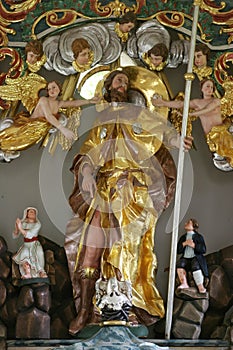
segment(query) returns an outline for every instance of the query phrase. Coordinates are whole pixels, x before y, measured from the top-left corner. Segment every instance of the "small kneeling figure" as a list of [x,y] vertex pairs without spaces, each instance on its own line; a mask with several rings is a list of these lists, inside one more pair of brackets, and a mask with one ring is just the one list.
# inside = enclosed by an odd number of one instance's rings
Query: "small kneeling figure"
[[44,259],[44,253],[41,244],[38,239],[38,235],[41,227],[41,224],[37,217],[38,213],[37,208],[29,207],[24,210],[24,214],[22,219],[17,218],[15,224],[15,229],[13,233],[13,237],[16,238],[21,234],[23,235],[24,239],[24,244],[20,247],[18,251],[12,258],[19,266],[20,273],[22,279],[35,278],[47,278],[47,275],[44,269],[45,262]]

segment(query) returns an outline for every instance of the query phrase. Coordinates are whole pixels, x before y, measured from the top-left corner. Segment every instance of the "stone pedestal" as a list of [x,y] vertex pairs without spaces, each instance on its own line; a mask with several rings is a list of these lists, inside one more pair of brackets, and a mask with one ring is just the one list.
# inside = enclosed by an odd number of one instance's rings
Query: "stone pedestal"
[[174,302],[173,320],[172,333],[175,338],[182,339],[198,339],[200,335],[201,331],[201,327],[204,315],[209,306],[209,298],[208,293],[198,293],[195,287],[187,289],[176,289],[176,296]]
[[0,320],[0,348],[1,350],[5,350],[6,348],[6,347],[7,331],[5,326]]
[[[26,280],[25,283],[30,283],[23,286],[21,288],[17,304],[18,308],[18,313],[16,321],[16,338],[23,339],[50,339],[50,317],[48,313],[50,306],[51,302],[49,285],[45,283],[42,278],[41,281],[32,281],[33,279],[29,280]],[[31,283],[36,282],[38,283]]]

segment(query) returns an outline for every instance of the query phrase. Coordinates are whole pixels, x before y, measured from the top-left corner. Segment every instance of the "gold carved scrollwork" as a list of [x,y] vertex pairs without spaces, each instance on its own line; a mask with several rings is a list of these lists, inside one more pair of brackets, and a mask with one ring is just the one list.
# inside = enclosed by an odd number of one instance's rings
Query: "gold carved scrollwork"
[[[166,26],[168,26],[172,28],[178,28],[183,27],[185,20],[186,19],[190,20],[191,23],[193,21],[193,17],[190,15],[185,14],[181,12],[169,11],[161,11],[155,15],[155,18],[162,24]],[[206,39],[206,35],[203,30],[200,23],[197,24],[197,25],[200,32],[200,36],[202,40],[206,42],[211,41]]]
[[228,33],[229,34],[228,43],[229,44],[231,44],[233,41],[233,25],[232,23],[230,28],[221,28],[220,33],[220,34],[224,33]]
[[10,34],[14,35],[15,33],[16,32],[12,29],[6,27],[11,23],[7,21],[6,21],[0,16],[0,46],[6,46],[8,43],[8,39],[7,35]]
[[224,118],[225,118],[233,115],[233,78],[232,76],[228,74],[228,70],[230,67],[227,62],[231,62],[233,65],[233,52],[228,52],[222,55],[215,61],[214,72],[215,77],[219,84],[221,84],[225,92],[224,96],[221,100],[221,112],[224,120]]
[[130,7],[118,0],[115,0],[106,5],[103,5],[102,6],[101,1],[96,1],[94,7],[95,5],[95,11],[99,14],[110,16],[112,15],[116,17],[119,17],[128,11],[132,11],[136,14],[141,7],[141,6],[145,4],[145,0],[136,0],[136,3],[134,4]]
[[[167,25],[173,28],[176,28],[181,27],[184,25],[185,17],[184,13],[180,12],[170,11],[161,11],[155,15],[155,18],[162,24]],[[192,19],[191,15],[190,17],[189,15],[189,19]]]
[[224,81],[228,78],[228,73],[227,69],[231,68],[230,67],[227,62],[231,62],[233,65],[233,52],[228,52],[223,54],[215,61],[214,72],[215,77],[218,82],[218,83],[222,85]]
[[[55,9],[57,10],[48,11],[44,13],[40,16],[34,22],[32,26],[31,34],[32,38],[36,39],[35,29],[39,22],[45,17],[46,23],[49,27],[57,27],[61,28],[71,24],[76,20],[78,16],[86,18],[85,17],[85,16],[73,10]],[[64,15],[61,17],[58,16],[59,13]]]
[[225,12],[221,11],[226,7],[226,3],[223,1],[218,5],[212,0],[202,0],[200,6],[201,9],[207,12],[211,15],[213,19],[213,23],[219,25],[223,25],[224,27],[220,29],[220,34],[224,33],[228,33],[229,34],[228,43],[229,45],[233,40],[233,20],[232,22],[233,14],[233,9],[230,10]]
[[222,99],[221,100],[221,108],[222,118],[224,119],[233,115],[233,81],[232,77],[227,77],[225,81],[224,81],[222,85],[225,91],[225,93]]
[[[0,48],[0,62],[5,60],[7,57],[11,57],[10,67],[8,71],[3,73],[0,73],[0,87],[4,83],[6,78],[16,78],[20,76],[22,71],[24,67],[23,62],[17,50],[7,47],[4,47]],[[0,109],[5,109],[9,108],[10,105],[1,98],[0,99]]]
[[15,35],[16,33],[14,29],[8,27],[13,23],[23,21],[26,17],[29,12],[35,8],[35,6],[42,0],[27,0],[17,4],[13,4],[13,2],[10,6],[10,10],[12,11],[8,11],[3,5],[1,0],[0,3],[0,46],[7,46],[8,42],[8,38],[7,36],[8,34]]
[[10,9],[18,12],[24,11],[28,12],[29,11],[36,5],[42,1],[40,0],[26,0],[20,3],[12,4],[10,5]]
[[199,3],[201,9],[206,11],[210,13],[211,14],[218,14],[220,10],[223,10],[226,6],[227,5],[223,2],[222,1],[220,5],[218,5],[212,0],[197,0],[195,1],[199,1],[200,5]]
[[21,73],[24,67],[22,59],[20,56],[18,51],[12,48],[7,47],[3,47],[1,48],[0,49],[0,61],[2,61],[6,59],[6,57],[10,57],[11,58],[10,67],[7,73],[0,73],[0,83],[2,82],[2,78],[4,77],[4,81],[6,77],[17,78]]

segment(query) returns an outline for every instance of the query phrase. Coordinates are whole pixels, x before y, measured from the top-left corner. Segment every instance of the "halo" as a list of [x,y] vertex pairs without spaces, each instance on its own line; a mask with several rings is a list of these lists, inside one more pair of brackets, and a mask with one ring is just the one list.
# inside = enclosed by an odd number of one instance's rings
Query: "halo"
[[[158,112],[163,119],[167,119],[168,115],[168,107],[156,107],[152,105],[151,99],[153,95],[157,93],[165,99],[168,100],[169,98],[168,92],[165,85],[159,77],[153,72],[142,67],[134,66],[128,66],[126,67],[119,67],[117,70],[126,72],[129,77],[130,81],[130,90],[134,90],[141,93],[145,99],[146,103],[146,107],[152,112]],[[98,82],[96,86],[95,95],[102,95],[104,81],[111,72],[112,71],[106,71],[106,74],[102,80]]]

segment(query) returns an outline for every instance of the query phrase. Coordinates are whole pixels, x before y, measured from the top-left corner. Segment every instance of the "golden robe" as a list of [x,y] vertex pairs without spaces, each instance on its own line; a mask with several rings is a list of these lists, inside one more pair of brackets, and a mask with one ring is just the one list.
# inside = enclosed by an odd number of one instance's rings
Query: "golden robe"
[[[101,224],[105,237],[105,245],[102,256],[101,265],[102,275],[106,278],[112,277],[117,269],[121,272],[122,280],[130,281],[132,285],[133,306],[140,309],[140,313],[145,324],[153,323],[155,318],[164,317],[164,308],[163,301],[155,285],[155,273],[157,266],[156,257],[154,253],[154,230],[159,215],[171,200],[175,186],[176,169],[171,155],[162,144],[162,137],[164,122],[160,123],[153,120],[151,115],[134,106],[135,107],[111,107],[101,114],[101,121],[91,131],[88,138],[75,158],[71,169],[74,173],[75,179],[74,188],[69,200],[75,216],[68,222],[65,242],[65,246],[73,287],[75,294],[76,308],[79,309],[79,296],[80,290],[79,283],[75,277],[75,269],[82,265],[85,248],[85,236],[92,218],[97,208],[101,215]],[[91,166],[96,179],[97,189],[95,196],[91,199],[89,193],[83,192],[80,185],[82,181],[82,168],[87,163]],[[117,231],[117,240],[112,243],[111,238]]]
[[26,149],[35,144],[38,143],[46,137],[51,126],[51,125],[44,117],[32,119],[29,114],[25,112],[21,112],[15,117],[14,122],[11,126],[5,129],[0,132],[0,149],[3,151],[20,151]]
[[214,126],[211,130],[206,136],[208,145],[211,152],[215,152],[221,156],[226,158],[227,162],[233,167],[233,136],[228,130],[231,125],[231,124],[230,120],[226,119],[223,123],[222,125]]

